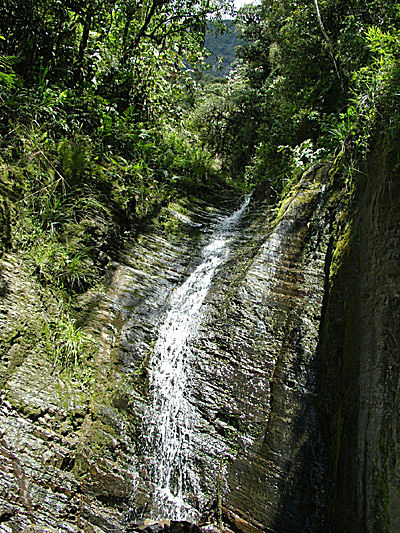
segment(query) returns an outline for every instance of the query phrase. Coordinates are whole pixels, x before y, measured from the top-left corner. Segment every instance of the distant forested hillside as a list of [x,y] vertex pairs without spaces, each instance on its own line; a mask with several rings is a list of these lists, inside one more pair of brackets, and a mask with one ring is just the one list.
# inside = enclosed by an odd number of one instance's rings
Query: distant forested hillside
[[217,77],[223,77],[228,75],[232,67],[232,64],[235,58],[235,50],[237,46],[243,43],[238,34],[235,28],[234,22],[231,20],[226,20],[221,23],[225,26],[225,30],[222,34],[215,31],[215,25],[211,22],[208,23],[208,31],[205,40],[205,47],[211,53],[206,62],[212,67],[208,72]]

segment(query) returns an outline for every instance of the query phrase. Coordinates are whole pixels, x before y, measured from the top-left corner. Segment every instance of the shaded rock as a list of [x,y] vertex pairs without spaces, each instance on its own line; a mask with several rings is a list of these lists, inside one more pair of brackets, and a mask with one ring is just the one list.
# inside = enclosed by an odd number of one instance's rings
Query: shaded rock
[[158,533],[162,532],[167,533],[200,533],[200,528],[196,524],[186,521],[179,521],[175,520],[163,519],[157,521],[149,519],[145,519],[141,524],[137,525],[137,524],[129,526],[127,531],[143,531],[151,533]]
[[171,520],[169,528],[170,533],[199,533],[201,532],[200,528],[196,524],[186,521],[181,521]]
[[160,524],[160,523],[153,520],[148,519],[147,518],[139,528],[139,530],[148,532],[149,533],[159,533],[164,530],[164,524]]
[[[325,258],[329,236],[326,231],[329,218],[325,210],[324,185],[308,177],[308,183],[302,182],[283,207],[275,226],[269,225],[268,209],[261,214],[251,207],[243,225],[242,235],[226,268],[220,273],[208,298],[208,313],[199,337],[194,344],[194,357],[192,378],[196,406],[199,411],[198,429],[194,444],[205,493],[215,494],[219,483],[224,506],[238,509],[246,524],[260,523],[265,530],[294,532],[313,527],[315,531],[322,528],[324,499],[324,449],[318,426],[314,401],[316,393],[315,359],[325,280]],[[254,240],[254,234],[263,238]]]
[[236,514],[232,511],[222,507],[222,510],[223,519],[232,530],[243,533],[260,533],[263,531],[269,531],[262,526],[263,525],[258,524],[258,527],[250,523]]
[[397,162],[398,148],[381,146],[376,147],[363,179],[357,180],[357,191],[353,208],[344,211],[336,240],[332,244],[329,291],[327,295],[320,340],[319,393],[320,418],[329,451],[327,487],[328,498],[326,532],[400,532],[400,441],[399,437],[400,419],[400,381],[400,228],[399,224],[400,192]]

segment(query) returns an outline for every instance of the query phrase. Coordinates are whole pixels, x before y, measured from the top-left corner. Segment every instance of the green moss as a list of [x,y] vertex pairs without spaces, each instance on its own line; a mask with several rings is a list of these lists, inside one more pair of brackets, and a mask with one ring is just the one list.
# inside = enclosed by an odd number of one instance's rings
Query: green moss
[[9,207],[8,202],[5,198],[0,198],[0,254],[3,253],[8,246],[11,240],[11,230],[10,211]]
[[104,455],[107,451],[112,450],[115,446],[115,439],[116,433],[115,429],[110,426],[103,423],[99,420],[95,420],[90,426],[90,428],[86,434],[85,439],[90,445],[91,449],[94,454]]
[[383,533],[389,533],[390,529],[389,512],[389,486],[387,477],[381,470],[377,474],[377,479],[375,489],[376,498],[375,515],[375,521],[376,531],[379,531]]
[[5,390],[6,399],[15,410],[22,415],[27,418],[35,420],[44,414],[42,409],[31,404],[26,403],[22,398],[16,395],[13,391],[7,387],[3,390]]
[[332,260],[330,266],[329,275],[329,279],[331,286],[340,270],[350,251],[353,238],[352,237],[352,223],[347,223],[343,231],[337,240],[332,256]]
[[[297,208],[311,202],[317,193],[318,194],[321,190],[321,186],[325,181],[327,173],[325,167],[315,169],[315,171],[308,171],[301,180],[288,190],[281,200],[276,209],[275,223],[279,223],[285,214],[289,207]],[[307,186],[305,188],[305,181]]]
[[182,224],[177,217],[173,217],[169,211],[165,209],[161,211],[160,215],[158,216],[154,222],[154,226],[156,230],[160,230],[163,233],[168,234],[172,234],[176,236],[181,236],[183,233],[182,228]]
[[34,312],[30,309],[21,309],[19,315],[17,315],[12,323],[6,323],[0,330],[0,387],[3,387],[10,378],[24,362],[30,354],[34,355],[41,348],[41,319],[43,318],[40,313]]

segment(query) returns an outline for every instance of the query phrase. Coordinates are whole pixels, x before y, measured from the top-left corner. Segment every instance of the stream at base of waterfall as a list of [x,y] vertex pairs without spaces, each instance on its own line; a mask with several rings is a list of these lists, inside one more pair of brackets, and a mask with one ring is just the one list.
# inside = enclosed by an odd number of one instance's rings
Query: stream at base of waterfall
[[155,519],[168,518],[178,520],[189,520],[195,518],[196,512],[186,500],[188,493],[195,494],[199,483],[193,459],[192,438],[196,422],[196,412],[191,400],[190,381],[191,354],[190,341],[195,338],[202,319],[205,299],[212,285],[215,272],[227,260],[236,228],[250,201],[249,195],[236,212],[218,222],[202,251],[200,263],[182,285],[172,292],[167,312],[159,330],[159,334],[154,346],[149,368],[149,389],[152,395],[152,401],[147,418],[146,436],[147,452],[151,465],[155,490],[153,497],[151,518]]

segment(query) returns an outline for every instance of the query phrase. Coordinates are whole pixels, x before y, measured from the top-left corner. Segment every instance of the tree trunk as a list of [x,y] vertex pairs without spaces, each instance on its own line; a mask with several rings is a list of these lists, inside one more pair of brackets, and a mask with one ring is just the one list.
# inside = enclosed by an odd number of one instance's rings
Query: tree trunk
[[75,68],[73,80],[74,84],[82,85],[84,78],[83,66],[84,60],[84,54],[86,50],[88,42],[90,29],[92,24],[93,14],[92,6],[89,6],[86,15],[83,27],[83,30],[78,52],[78,55]]
[[314,0],[314,4],[315,4],[318,21],[324,38],[328,45],[329,50],[334,66],[337,77],[340,83],[341,88],[344,93],[345,90],[343,80],[339,70],[338,65],[334,53],[333,48],[328,35],[325,29],[320,12],[318,0]]

